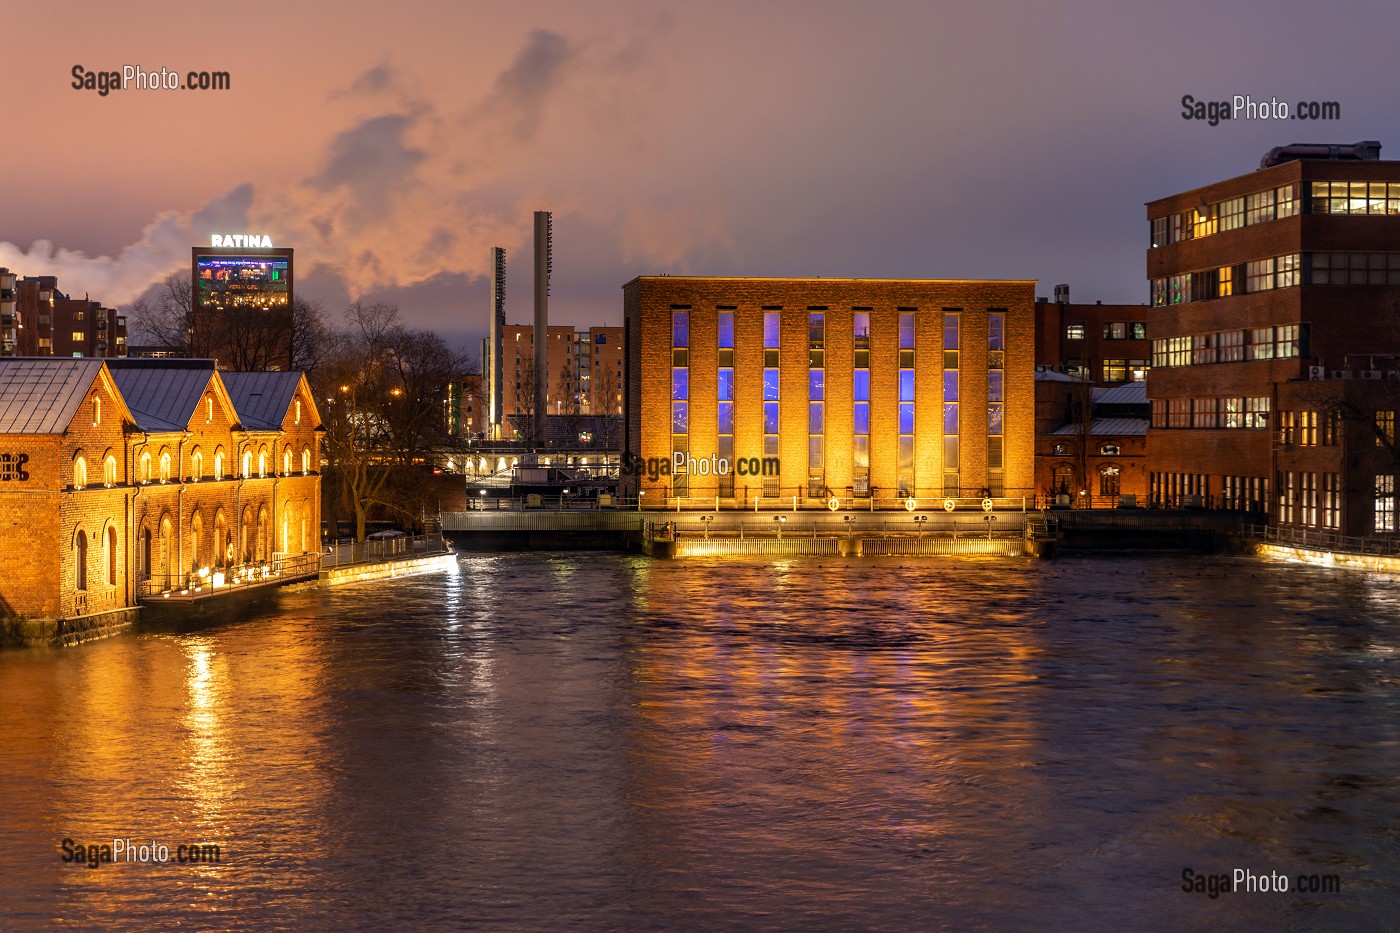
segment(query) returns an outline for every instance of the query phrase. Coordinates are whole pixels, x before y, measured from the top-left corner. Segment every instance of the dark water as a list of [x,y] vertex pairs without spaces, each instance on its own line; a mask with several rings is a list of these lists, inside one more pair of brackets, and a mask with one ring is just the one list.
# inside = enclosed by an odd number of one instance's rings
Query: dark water
[[[184,634],[125,636],[69,650],[0,653],[0,929],[391,929],[1374,930],[1400,929],[1400,587],[1386,578],[1229,559],[651,561],[610,555],[463,557],[458,573],[281,596],[275,614]],[[1341,894],[1194,894],[1180,890],[1183,868],[1337,875]],[[75,865],[61,861],[63,838],[96,845],[120,837],[169,847],[170,863]],[[219,844],[218,864],[178,865],[177,843]]]

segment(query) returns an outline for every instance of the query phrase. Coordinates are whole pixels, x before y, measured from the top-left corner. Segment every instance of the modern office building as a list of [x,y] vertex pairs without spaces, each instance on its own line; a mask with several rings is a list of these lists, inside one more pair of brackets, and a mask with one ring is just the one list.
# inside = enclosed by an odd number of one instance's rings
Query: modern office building
[[140,599],[195,587],[218,588],[244,579],[275,577],[287,559],[308,555],[314,567],[319,550],[319,414],[301,373],[217,373],[208,360],[121,360],[0,358],[0,549],[6,556],[6,572],[0,575],[0,637],[60,638],[130,614]]
[[291,370],[294,364],[294,250],[263,245],[246,246],[242,243],[270,243],[269,237],[220,237],[213,238],[220,244],[228,240],[241,245],[196,246],[191,249],[191,274],[192,288],[188,353],[196,357],[214,359],[219,369],[239,371]]
[[720,500],[720,507],[752,506],[756,498],[798,499],[799,505],[824,508],[832,500],[861,507],[965,496],[1032,496],[1034,475],[1034,281],[1004,281],[748,278],[644,276],[625,284],[624,488],[657,505],[668,499]]
[[1393,532],[1396,462],[1380,463],[1373,453],[1387,450],[1397,403],[1383,385],[1400,381],[1400,372],[1359,362],[1400,356],[1400,162],[1379,160],[1379,142],[1349,145],[1291,146],[1272,150],[1255,171],[1148,203],[1151,367],[1147,382],[1153,420],[1148,442],[1150,497],[1156,502],[1256,511],[1281,524],[1362,534]]
[[79,299],[61,293],[56,276],[21,277],[0,267],[0,356],[17,357],[90,357],[119,358],[127,355],[126,316],[86,297]]

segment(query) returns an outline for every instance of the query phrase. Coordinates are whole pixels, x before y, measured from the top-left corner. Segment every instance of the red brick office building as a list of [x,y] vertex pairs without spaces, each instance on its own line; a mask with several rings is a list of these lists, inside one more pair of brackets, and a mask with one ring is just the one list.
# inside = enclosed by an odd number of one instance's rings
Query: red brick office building
[[1194,504],[1267,513],[1272,523],[1359,535],[1393,532],[1397,466],[1392,444],[1400,374],[1385,360],[1400,357],[1400,162],[1379,160],[1379,143],[1346,146],[1292,146],[1271,151],[1259,170],[1148,203],[1151,366],[1147,386],[1153,414],[1148,444],[1151,499],[1163,505]]

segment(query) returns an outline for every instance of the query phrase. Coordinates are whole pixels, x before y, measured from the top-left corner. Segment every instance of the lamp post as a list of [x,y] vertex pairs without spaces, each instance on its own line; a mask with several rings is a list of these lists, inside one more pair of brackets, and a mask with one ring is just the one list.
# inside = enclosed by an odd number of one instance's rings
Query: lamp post
[[844,521],[847,531],[848,541],[852,538],[853,522],[852,515],[844,515]]
[[925,515],[914,516],[914,521],[916,524],[919,540],[922,536],[922,529],[927,520],[927,516]]
[[714,520],[714,516],[704,516],[700,516],[700,520],[703,524],[704,529],[704,536],[707,541],[709,538],[710,523]]
[[776,524],[778,540],[781,540],[782,530],[783,525],[786,521],[786,516],[778,515],[780,516],[774,516],[773,520]]
[[637,508],[640,513],[642,509],[642,500],[645,495],[645,491],[639,488]]
[[992,531],[994,524],[997,520],[997,517],[993,515],[986,515],[983,520],[987,523],[987,537],[989,541],[992,535]]

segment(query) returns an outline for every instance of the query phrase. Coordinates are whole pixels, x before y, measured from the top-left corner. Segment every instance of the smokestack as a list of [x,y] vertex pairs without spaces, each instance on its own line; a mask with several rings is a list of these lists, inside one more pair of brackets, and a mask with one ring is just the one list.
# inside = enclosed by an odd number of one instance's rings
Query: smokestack
[[534,216],[534,327],[535,383],[534,395],[535,445],[542,448],[545,444],[548,407],[548,300],[550,273],[552,269],[552,214],[547,211],[535,211]]
[[488,352],[483,355],[483,364],[486,368],[486,392],[488,396],[488,420],[492,439],[498,438],[503,415],[503,333],[505,321],[506,250],[496,246],[492,251],[492,270]]

